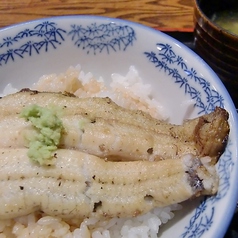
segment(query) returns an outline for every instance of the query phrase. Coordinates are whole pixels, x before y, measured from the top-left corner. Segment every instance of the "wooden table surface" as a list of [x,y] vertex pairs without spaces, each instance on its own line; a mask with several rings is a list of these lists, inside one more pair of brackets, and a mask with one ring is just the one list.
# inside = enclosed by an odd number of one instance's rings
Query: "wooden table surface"
[[70,15],[85,14],[112,17],[134,21],[163,31],[182,31],[189,32],[193,31],[193,0],[114,0],[0,0],[0,28],[14,24],[41,18],[63,15]]

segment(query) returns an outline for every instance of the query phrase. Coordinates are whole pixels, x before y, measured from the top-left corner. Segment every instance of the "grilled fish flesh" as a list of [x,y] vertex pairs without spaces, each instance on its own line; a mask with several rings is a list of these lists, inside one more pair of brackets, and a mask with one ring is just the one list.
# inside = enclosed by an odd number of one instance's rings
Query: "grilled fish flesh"
[[[60,148],[73,149],[79,150],[91,154],[110,160],[118,161],[123,160],[147,160],[152,161],[166,159],[176,159],[182,155],[191,153],[198,156],[198,151],[192,142],[182,142],[168,135],[157,132],[133,125],[122,123],[118,120],[110,119],[96,118],[92,121],[85,115],[75,114],[77,115],[62,115],[61,118],[64,128],[59,146]],[[28,147],[29,142],[26,138],[35,133],[35,130],[31,123],[18,115],[9,115],[11,116],[0,117],[0,134],[4,135],[7,131],[7,135],[0,140],[0,148],[21,148]]]
[[[156,207],[162,207],[182,202],[195,197],[205,195],[215,195],[218,189],[219,177],[214,166],[225,148],[229,132],[228,114],[225,109],[218,108],[212,113],[190,120],[185,121],[183,125],[175,125],[155,119],[141,111],[127,110],[117,105],[108,98],[79,98],[67,93],[53,93],[32,91],[27,89],[0,99],[0,132],[2,136],[0,142],[0,219],[7,219],[25,215],[35,211],[39,211],[68,220],[75,218],[80,220],[89,217],[103,218],[122,217],[130,217],[145,213]],[[29,160],[27,153],[28,142],[24,139],[35,130],[31,123],[20,117],[22,110],[33,104],[43,107],[58,106],[59,114],[64,126],[63,134],[58,148],[54,153],[55,164],[47,166],[42,166]]]
[[[132,160],[140,159],[164,159],[171,158],[184,152],[193,153],[198,156],[211,156],[215,164],[225,148],[229,133],[228,112],[224,109],[218,108],[212,113],[190,120],[185,121],[183,125],[173,125],[162,120],[158,120],[141,111],[131,110],[125,109],[117,105],[108,98],[79,98],[67,93],[54,93],[33,91],[26,89],[17,93],[3,97],[0,101],[1,123],[6,124],[8,119],[15,120],[9,117],[18,115],[24,107],[34,104],[44,107],[52,105],[56,105],[63,110],[62,116],[70,117],[76,120],[83,120],[90,123],[84,123],[85,128],[76,128],[75,123],[66,123],[69,131],[76,132],[75,136],[78,137],[73,146],[79,146],[81,150],[99,156],[114,158],[118,159],[125,158]],[[73,138],[68,136],[64,141],[66,148],[68,139]],[[18,122],[19,130],[21,130],[21,122]],[[130,133],[130,137],[125,135],[126,132]],[[159,138],[158,144],[154,137]],[[85,144],[82,143],[81,139],[85,139]],[[131,153],[126,150],[126,148],[132,150]],[[132,157],[138,152],[136,158]],[[92,130],[99,131],[95,134]],[[121,140],[128,139],[123,143]],[[142,147],[137,148],[139,143]],[[133,147],[129,147],[129,145],[136,145]],[[115,147],[115,152],[113,149],[113,144]],[[89,148],[83,148],[88,145]],[[77,141],[81,142],[80,146]],[[113,132],[112,136],[109,132]]]
[[171,159],[154,162],[142,161],[120,162],[114,162],[106,161],[98,157],[74,150],[70,150],[60,149],[56,151],[57,163],[53,166],[41,166],[35,163],[30,163],[27,154],[27,149],[0,149],[0,165],[1,169],[0,178],[0,219],[7,219],[25,215],[35,211],[41,211],[49,215],[56,216],[66,219],[76,218],[81,219],[89,217],[103,218],[122,217],[130,217],[145,213],[155,207],[162,207],[187,200],[191,198],[205,194],[215,194],[218,187],[218,177],[214,166],[210,165],[210,157],[205,157],[200,159],[191,155],[186,155],[178,159]]

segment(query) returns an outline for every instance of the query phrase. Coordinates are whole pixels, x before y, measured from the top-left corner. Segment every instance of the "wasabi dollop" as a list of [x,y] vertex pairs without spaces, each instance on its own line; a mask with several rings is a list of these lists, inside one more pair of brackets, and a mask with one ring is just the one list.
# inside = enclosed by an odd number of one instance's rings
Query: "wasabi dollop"
[[56,108],[51,108],[41,107],[37,105],[30,105],[23,109],[20,116],[31,122],[35,130],[35,133],[28,135],[26,139],[29,143],[28,157],[33,161],[38,163],[41,165],[50,165],[54,164],[55,160],[55,152],[57,149],[60,142],[61,136],[63,132],[63,124],[59,117],[58,117]]

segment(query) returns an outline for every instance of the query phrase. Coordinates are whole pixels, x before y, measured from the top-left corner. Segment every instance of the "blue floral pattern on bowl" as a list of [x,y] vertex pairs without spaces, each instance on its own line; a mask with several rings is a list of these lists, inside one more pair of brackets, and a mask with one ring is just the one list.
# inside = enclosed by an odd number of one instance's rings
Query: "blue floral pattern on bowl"
[[81,47],[83,50],[87,50],[87,54],[93,52],[93,54],[100,53],[104,51],[108,53],[111,51],[118,51],[122,50],[125,51],[127,47],[132,46],[134,41],[136,40],[135,33],[132,27],[125,25],[119,25],[114,23],[102,24],[97,25],[96,23],[90,25],[86,27],[74,24],[70,26],[71,30],[68,31],[57,26],[55,22],[46,21],[36,25],[33,29],[26,29],[13,36],[11,36],[1,39],[0,44],[0,48],[3,51],[0,55],[0,65],[7,64],[10,60],[14,61],[17,58],[23,58],[27,55],[31,56],[34,52],[38,54],[42,52],[47,52],[51,48],[55,49],[62,44],[66,36],[70,36],[72,41],[77,47]]
[[[209,197],[205,197],[204,199],[196,209],[194,214],[190,220],[189,224],[185,227],[185,231],[184,232],[181,236],[181,238],[198,238],[202,236],[206,231],[208,231],[213,224],[213,220],[215,215],[218,215],[218,210],[219,209],[215,208],[215,203],[216,203],[225,196],[230,186],[230,178],[232,170],[234,164],[232,160],[232,153],[230,150],[230,146],[228,143],[228,147],[227,149],[223,155],[223,160],[220,160],[218,164],[218,169],[217,169],[220,176],[220,179],[219,190],[216,196]],[[212,209],[208,210],[207,211],[206,207],[210,204],[211,208]]]
[[0,49],[4,49],[3,53],[0,53],[0,66],[3,64],[7,64],[10,60],[14,61],[17,58],[24,58],[25,54],[31,56],[34,52],[38,54],[43,51],[46,52],[51,48],[56,49],[58,45],[62,44],[64,40],[65,35],[66,31],[60,28],[58,28],[56,23],[47,21],[36,25],[33,29],[26,29],[13,36],[10,36],[0,40]]
[[[136,32],[131,26],[114,23],[110,23],[100,24],[94,23],[87,26],[72,24],[66,30],[62,27],[58,26],[56,22],[45,21],[41,23],[37,23],[34,27],[23,30],[15,35],[6,37],[0,40],[0,67],[13,61],[22,59],[26,56],[30,56],[35,53],[40,54],[46,53],[59,47],[63,44],[66,38],[69,37],[73,45],[84,50],[89,54],[91,53],[95,55],[105,52],[109,55],[111,51],[126,51],[129,47],[133,47],[133,44],[136,40]],[[223,99],[219,92],[213,89],[208,81],[204,78],[198,76],[196,69],[189,66],[180,55],[178,55],[171,45],[165,42],[158,42],[156,46],[157,51],[152,50],[145,52],[141,52],[142,56],[144,57],[159,70],[163,70],[173,81],[173,82],[195,101],[195,107],[199,108],[199,113],[208,113],[214,110],[216,106],[220,107],[224,107]],[[222,160],[219,161],[218,170],[221,176],[220,188],[218,194],[213,197],[205,198],[195,210],[188,224],[184,227],[184,231],[181,235],[182,238],[196,238],[201,237],[204,233],[210,229],[213,224],[213,220],[218,211],[215,207],[215,204],[224,197],[229,189],[230,183],[229,183],[233,165],[230,144],[228,144],[227,148]],[[208,204],[212,204],[211,209],[207,210]],[[191,82],[196,83],[197,87],[193,87]]]
[[[205,79],[197,75],[197,71],[193,68],[189,68],[189,66],[184,61],[182,57],[176,54],[173,49],[171,45],[164,43],[158,43],[157,46],[158,52],[150,51],[152,52],[145,52],[146,57],[160,70],[164,70],[174,81],[179,87],[184,89],[184,93],[189,95],[192,99],[196,101],[195,106],[200,108],[200,113],[208,113],[214,111],[215,107],[224,107],[223,100],[222,96],[216,91],[212,89],[209,82]],[[203,101],[201,96],[201,92],[196,89],[190,85],[191,80],[197,83],[201,89],[201,91],[205,93],[207,101]],[[183,75],[179,73],[178,67],[181,68],[184,73]]]
[[136,38],[133,28],[127,25],[119,25],[114,23],[104,24],[99,24],[94,23],[89,26],[85,27],[78,25],[72,25],[72,30],[68,33],[72,38],[72,40],[77,47],[81,47],[82,49],[87,50],[87,53],[93,52],[94,54],[103,52],[105,50],[108,54],[111,50],[115,51],[126,50],[128,46],[133,44],[133,42]]
[[[189,95],[191,99],[195,100],[195,104],[194,106],[200,109],[199,113],[208,113],[212,111],[217,107],[224,107],[222,96],[218,92],[211,88],[210,83],[204,78],[197,76],[196,69],[188,67],[182,57],[176,54],[171,45],[164,43],[158,43],[156,49],[157,47],[158,52],[152,51],[144,53],[150,62],[153,63],[158,70],[162,70],[169,75],[178,86],[184,90],[184,93]],[[228,142],[227,148],[223,156],[223,160],[219,160],[218,166],[218,170],[220,177],[219,191],[217,195],[212,197],[204,198],[200,205],[196,208],[195,212],[181,237],[184,238],[200,238],[205,232],[209,230],[213,223],[213,219],[217,212],[218,212],[214,205],[215,203],[225,196],[230,186],[231,169],[234,164],[232,160],[232,153]],[[191,80],[198,84],[201,89],[201,92],[191,86]],[[206,210],[208,203],[212,203],[210,211]],[[202,98],[202,94],[206,94],[206,101]],[[179,72],[178,67],[182,69],[183,75]]]

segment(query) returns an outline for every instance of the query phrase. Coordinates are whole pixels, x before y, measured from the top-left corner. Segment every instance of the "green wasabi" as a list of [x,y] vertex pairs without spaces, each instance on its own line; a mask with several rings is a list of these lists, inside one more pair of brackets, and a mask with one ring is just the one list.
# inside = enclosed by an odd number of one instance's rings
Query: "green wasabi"
[[63,131],[63,123],[57,115],[55,108],[49,108],[41,107],[37,105],[30,105],[22,110],[20,116],[31,122],[34,128],[36,133],[27,136],[27,140],[29,141],[29,145],[28,156],[33,162],[37,162],[41,165],[49,165],[54,164],[55,151],[57,150]]

